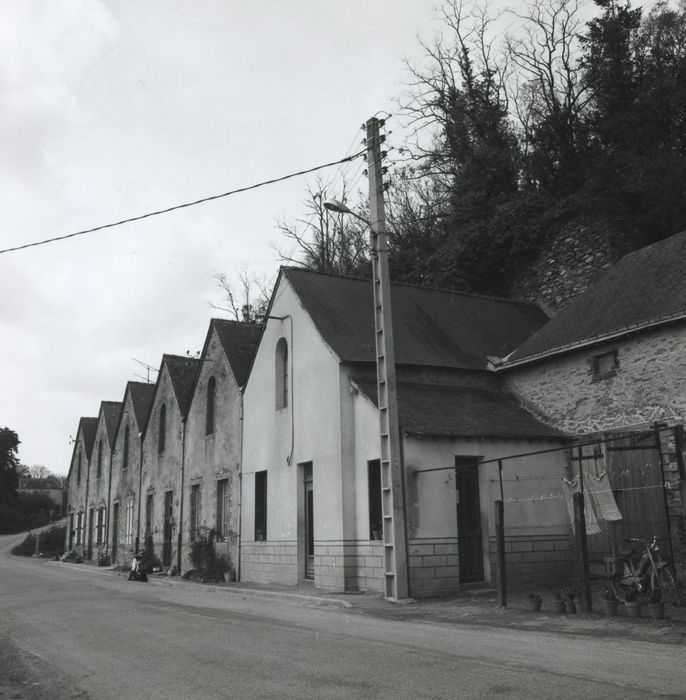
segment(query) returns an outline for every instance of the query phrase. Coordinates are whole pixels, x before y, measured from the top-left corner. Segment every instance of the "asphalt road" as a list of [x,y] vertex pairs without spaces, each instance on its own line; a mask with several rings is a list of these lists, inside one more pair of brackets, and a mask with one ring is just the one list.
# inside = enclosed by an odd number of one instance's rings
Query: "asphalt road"
[[[142,585],[91,567],[69,568],[40,560],[9,557],[11,538],[0,538],[0,662],[5,678],[20,656],[34,674],[42,674],[42,681],[29,678],[23,694],[12,695],[0,678],[0,697],[53,698],[369,698],[621,698],[686,697],[686,666],[683,646],[455,624],[381,619],[347,610],[208,590],[202,587],[181,588],[156,579]],[[45,677],[55,679],[52,690],[46,686]],[[3,641],[13,652],[3,654]]]

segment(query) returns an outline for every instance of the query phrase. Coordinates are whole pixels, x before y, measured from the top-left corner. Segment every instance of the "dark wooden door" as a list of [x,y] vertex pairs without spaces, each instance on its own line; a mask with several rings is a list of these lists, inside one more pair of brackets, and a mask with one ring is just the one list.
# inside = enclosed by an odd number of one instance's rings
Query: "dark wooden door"
[[166,491],[164,497],[164,514],[163,537],[163,551],[162,562],[163,566],[167,567],[171,566],[172,552],[172,540],[173,518],[173,491]]
[[305,579],[314,579],[314,529],[313,500],[313,476],[312,463],[308,463],[304,465],[304,480],[305,498],[304,497],[305,510]]
[[466,583],[483,581],[484,577],[481,517],[479,490],[478,457],[456,457],[457,522],[458,528],[458,546],[460,583]]
[[111,560],[113,564],[117,563],[118,546],[119,528],[119,503],[114,503],[113,508],[112,525],[111,529],[112,533],[112,539]]

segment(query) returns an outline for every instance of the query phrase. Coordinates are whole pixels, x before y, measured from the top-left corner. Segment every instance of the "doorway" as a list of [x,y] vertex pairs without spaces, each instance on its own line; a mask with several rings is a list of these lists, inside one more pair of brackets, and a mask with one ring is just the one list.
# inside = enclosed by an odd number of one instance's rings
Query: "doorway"
[[91,507],[89,511],[88,524],[87,556],[85,557],[89,560],[92,560],[93,556],[93,530],[94,508]]
[[173,491],[167,491],[164,495],[164,515],[163,538],[163,551],[162,562],[163,566],[167,567],[171,566],[172,554],[172,539],[173,517]]
[[113,506],[112,527],[111,525],[112,535],[111,562],[117,564],[118,545],[119,523],[119,502],[115,502]]
[[303,464],[304,507],[304,534],[305,556],[305,564],[304,579],[314,580],[314,524],[313,491],[313,467],[312,462]]
[[457,516],[459,573],[460,583],[471,583],[483,581],[484,577],[483,554],[479,489],[478,457],[460,456],[455,458],[455,469],[457,500]]

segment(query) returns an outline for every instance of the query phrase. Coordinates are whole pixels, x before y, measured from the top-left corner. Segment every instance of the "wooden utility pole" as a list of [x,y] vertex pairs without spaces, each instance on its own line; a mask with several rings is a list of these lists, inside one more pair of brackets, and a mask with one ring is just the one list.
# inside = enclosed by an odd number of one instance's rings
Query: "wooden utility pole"
[[369,198],[373,279],[378,398],[381,446],[381,474],[385,583],[385,597],[398,601],[409,597],[409,587],[404,485],[404,472],[399,427],[388,257],[388,249],[385,226],[384,193],[381,147],[380,122],[375,116],[366,122],[366,131],[369,189]]

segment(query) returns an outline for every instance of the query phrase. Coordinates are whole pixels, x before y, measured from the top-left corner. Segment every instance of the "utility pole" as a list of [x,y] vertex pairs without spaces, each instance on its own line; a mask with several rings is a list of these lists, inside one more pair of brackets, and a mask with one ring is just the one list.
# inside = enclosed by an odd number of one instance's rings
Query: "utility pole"
[[365,124],[367,149],[373,281],[378,400],[381,444],[381,474],[385,585],[385,597],[396,600],[406,599],[409,595],[409,585],[405,506],[404,466],[400,440],[391,304],[387,238],[385,225],[384,194],[380,128],[381,122],[373,116]]

